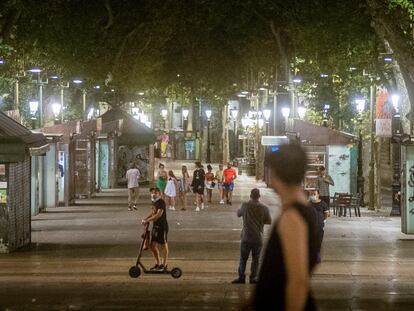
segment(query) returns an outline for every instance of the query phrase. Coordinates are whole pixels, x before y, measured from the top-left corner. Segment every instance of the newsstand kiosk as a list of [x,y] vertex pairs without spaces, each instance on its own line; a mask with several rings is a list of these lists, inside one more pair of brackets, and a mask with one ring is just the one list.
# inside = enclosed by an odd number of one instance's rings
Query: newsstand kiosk
[[402,178],[401,186],[402,184],[401,191],[402,210],[401,217],[401,229],[403,233],[408,234],[414,234],[414,142],[411,137],[411,140],[405,143],[401,147]]
[[[262,136],[261,144],[264,146],[265,150],[265,157],[269,154],[270,154],[274,153],[278,151],[280,146],[289,142],[289,138],[286,136]],[[264,181],[269,188],[270,184],[270,168],[266,166],[265,162],[264,169]]]

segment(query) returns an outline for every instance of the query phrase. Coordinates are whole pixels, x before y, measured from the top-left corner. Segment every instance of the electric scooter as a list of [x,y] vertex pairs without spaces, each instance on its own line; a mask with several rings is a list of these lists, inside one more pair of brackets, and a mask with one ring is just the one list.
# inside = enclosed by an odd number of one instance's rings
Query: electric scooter
[[180,268],[176,267],[170,270],[167,269],[163,270],[152,270],[146,269],[141,261],[142,251],[149,248],[150,237],[149,224],[144,224],[144,232],[141,236],[142,240],[139,246],[139,251],[137,259],[135,265],[129,269],[129,274],[131,278],[138,278],[142,272],[146,274],[170,274],[173,278],[177,279],[181,277],[182,271]]

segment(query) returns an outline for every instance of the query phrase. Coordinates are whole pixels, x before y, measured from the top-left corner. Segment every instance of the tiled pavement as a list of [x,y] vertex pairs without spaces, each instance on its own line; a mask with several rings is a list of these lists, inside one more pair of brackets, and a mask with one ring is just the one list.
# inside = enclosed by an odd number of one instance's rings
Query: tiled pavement
[[[274,217],[278,212],[278,201],[274,194],[261,183],[256,183],[250,178],[241,175],[237,183],[235,203],[232,207],[214,204],[198,214],[192,210],[168,212],[169,225],[170,267],[179,266],[183,271],[183,278],[176,280],[168,276],[143,275],[138,279],[128,278],[128,268],[135,262],[136,248],[142,228],[138,221],[150,211],[149,194],[143,190],[138,212],[128,212],[126,208],[126,190],[119,190],[106,192],[93,199],[80,201],[78,206],[52,209],[34,218],[32,222],[32,235],[34,243],[31,248],[7,255],[0,255],[0,310],[238,310],[254,288],[250,285],[233,285],[229,283],[235,277],[238,263],[241,220],[236,217],[237,202],[248,199],[250,187],[257,186],[262,188],[262,200],[270,206]],[[321,310],[414,310],[414,238],[400,233],[399,218],[384,217],[377,213],[364,212],[362,218],[330,218],[326,228],[322,263],[315,273],[312,286]],[[150,253],[146,251],[143,261],[148,265],[152,264]]]

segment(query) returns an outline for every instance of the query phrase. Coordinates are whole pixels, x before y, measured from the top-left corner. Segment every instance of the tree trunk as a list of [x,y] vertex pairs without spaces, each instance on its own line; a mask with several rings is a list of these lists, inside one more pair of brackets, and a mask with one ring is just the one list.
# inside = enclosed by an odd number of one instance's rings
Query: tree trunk
[[[391,11],[388,15],[387,12],[387,8],[382,1],[376,0],[367,0],[372,18],[372,25],[377,35],[388,43],[394,54],[396,61],[397,61],[406,86],[409,100],[410,111],[409,118],[411,125],[414,120],[414,94],[414,56],[411,45],[410,38],[404,34],[397,16],[393,16]],[[412,124],[411,126],[410,135],[412,132]]]

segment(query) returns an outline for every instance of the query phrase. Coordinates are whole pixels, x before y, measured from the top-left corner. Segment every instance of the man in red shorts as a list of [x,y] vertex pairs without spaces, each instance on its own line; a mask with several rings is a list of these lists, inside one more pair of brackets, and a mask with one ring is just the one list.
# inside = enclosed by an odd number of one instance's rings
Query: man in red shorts
[[237,175],[236,170],[232,167],[231,163],[228,163],[226,168],[223,173],[224,180],[223,182],[223,186],[224,196],[226,199],[226,203],[230,205],[231,205],[232,198],[232,194],[234,189],[234,181],[237,177]]

